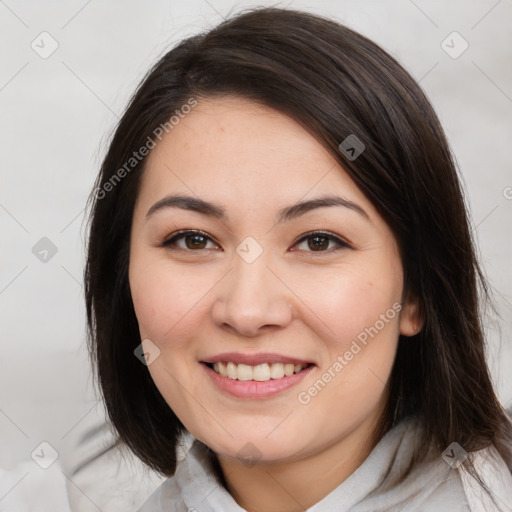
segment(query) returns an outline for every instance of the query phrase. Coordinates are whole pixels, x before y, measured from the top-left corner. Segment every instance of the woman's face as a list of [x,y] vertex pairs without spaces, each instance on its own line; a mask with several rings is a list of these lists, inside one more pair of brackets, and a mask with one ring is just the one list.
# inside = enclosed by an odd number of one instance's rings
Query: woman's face
[[[330,154],[296,122],[278,112],[240,98],[203,100],[171,130],[148,156],[132,224],[129,275],[131,291],[145,351],[153,354],[148,369],[163,397],[187,429],[219,455],[264,462],[292,460],[314,454],[334,446],[358,432],[370,433],[385,405],[387,381],[391,371],[400,331],[407,336],[417,332],[413,306],[402,303],[403,274],[397,246],[390,230],[369,201]],[[337,200],[317,208],[312,201],[329,196]],[[173,238],[179,230],[201,231]],[[191,199],[177,203],[170,198],[180,195]]]

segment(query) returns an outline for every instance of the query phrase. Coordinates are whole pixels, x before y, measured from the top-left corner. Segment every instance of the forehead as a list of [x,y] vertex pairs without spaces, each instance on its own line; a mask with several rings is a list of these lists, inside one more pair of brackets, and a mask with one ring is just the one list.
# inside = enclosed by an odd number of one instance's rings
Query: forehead
[[268,205],[279,203],[288,203],[312,196],[330,193],[336,193],[363,203],[371,210],[371,205],[336,159],[304,128],[291,118],[278,111],[243,98],[226,97],[211,99],[203,99],[167,133],[147,157],[140,194],[142,199],[155,200],[169,191],[193,193],[203,198],[212,197],[227,205],[237,203],[248,207],[255,201]]

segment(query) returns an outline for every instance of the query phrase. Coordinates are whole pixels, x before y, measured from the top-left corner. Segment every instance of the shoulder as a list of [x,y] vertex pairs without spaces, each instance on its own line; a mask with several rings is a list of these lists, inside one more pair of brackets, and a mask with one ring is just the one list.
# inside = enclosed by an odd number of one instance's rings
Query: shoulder
[[[376,489],[359,505],[364,505],[360,510],[357,506],[354,510],[367,512],[364,506],[371,506],[372,512],[379,511],[464,512],[512,512],[512,474],[493,444],[479,451],[467,453],[456,442],[448,447],[441,456],[428,459],[420,463],[414,463],[414,455],[421,437],[422,424],[417,418],[411,418],[393,430],[384,440],[383,444],[390,448],[387,457],[386,470]],[[472,463],[476,474],[489,489],[498,505],[493,502],[475,477],[468,471]],[[408,476],[397,483],[396,476],[405,472]]]
[[443,459],[436,463],[418,467],[402,485],[378,496],[378,502],[387,504],[381,509],[377,507],[373,510],[399,511],[444,512],[512,512],[512,476],[509,471],[495,465],[489,466],[484,471],[479,463],[483,459],[488,460],[487,452],[481,451],[469,455],[475,462],[475,468],[478,476],[489,488],[496,502],[492,501],[479,482],[467,471],[466,467],[462,465],[457,468],[450,467]]
[[180,512],[187,512],[187,507],[184,502],[179,488],[174,477],[171,477],[166,480],[154,491],[143,505],[137,512],[165,512],[169,510]]
[[172,476],[164,480],[153,492],[137,512],[166,512],[170,510],[177,512],[188,511],[179,482],[179,473],[183,472],[183,468],[189,464],[189,460],[197,450],[192,450],[194,443],[194,438],[187,431],[183,432],[177,445],[177,451],[178,463],[176,473]]
[[[454,447],[450,445],[439,460],[423,468],[424,495],[421,500],[423,512],[482,512],[512,512],[512,474],[494,446],[491,445],[479,451],[467,453],[460,446],[453,443]],[[486,492],[482,484],[488,488],[494,499]],[[469,472],[472,465],[474,469],[474,473]]]
[[210,462],[210,450],[203,444],[189,435],[189,447],[185,454],[179,460],[175,474],[163,482],[153,493],[137,512],[166,512],[170,510],[174,512],[187,512],[191,510],[240,510],[230,495],[219,483]]
[[492,443],[491,445],[481,450],[467,454],[467,457],[473,465],[478,476],[489,489],[500,508],[492,501],[481,485],[468,471],[465,465],[461,464],[458,468],[459,474],[466,498],[470,506],[468,510],[471,512],[476,512],[482,508],[487,511],[492,512],[512,512],[512,473]]

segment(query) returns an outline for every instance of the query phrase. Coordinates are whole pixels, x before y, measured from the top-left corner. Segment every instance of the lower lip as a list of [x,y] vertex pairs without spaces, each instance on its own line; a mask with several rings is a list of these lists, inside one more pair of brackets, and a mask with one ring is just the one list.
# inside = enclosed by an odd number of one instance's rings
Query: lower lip
[[219,389],[233,396],[240,398],[266,398],[274,396],[292,387],[300,382],[314,367],[314,365],[310,366],[298,373],[278,379],[271,379],[268,381],[241,381],[222,376],[216,372],[204,363],[201,363],[210,378]]

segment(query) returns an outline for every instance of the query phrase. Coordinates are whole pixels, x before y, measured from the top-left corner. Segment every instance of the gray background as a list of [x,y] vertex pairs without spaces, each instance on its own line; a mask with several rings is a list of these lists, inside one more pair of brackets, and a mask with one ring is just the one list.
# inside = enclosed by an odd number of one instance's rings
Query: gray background
[[[84,206],[106,148],[107,140],[135,87],[151,64],[181,38],[216,24],[230,12],[256,5],[281,5],[329,15],[368,36],[396,57],[422,85],[441,119],[462,173],[480,254],[494,294],[499,316],[491,312],[486,318],[489,346],[489,362],[501,402],[512,404],[512,274],[509,266],[512,259],[511,225],[512,213],[512,178],[510,159],[512,127],[512,0],[450,1],[421,0],[371,1],[343,1],[270,3],[231,2],[226,0],[191,0],[187,2],[86,1],[48,2],[0,0],[0,241],[1,245],[0,276],[0,467],[8,468],[20,461],[30,460],[30,452],[44,439],[59,449],[62,458],[72,457],[71,441],[95,414],[100,419],[103,413],[90,379],[84,343],[84,313],[82,279],[85,231]],[[32,251],[35,245],[46,236],[58,250],[43,263]],[[30,45],[42,52],[51,48],[51,38],[39,35],[46,30],[59,45],[53,54],[44,59]],[[470,47],[455,59],[464,42],[453,32],[458,32]],[[453,47],[451,57],[445,50],[447,44]]]

